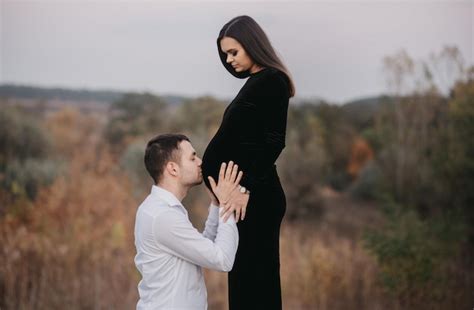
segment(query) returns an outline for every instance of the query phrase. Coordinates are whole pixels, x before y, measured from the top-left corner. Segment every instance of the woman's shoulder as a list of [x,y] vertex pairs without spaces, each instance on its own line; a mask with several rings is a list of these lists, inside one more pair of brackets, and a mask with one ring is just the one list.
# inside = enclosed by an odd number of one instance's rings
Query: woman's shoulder
[[284,81],[287,79],[286,74],[278,69],[271,67],[265,67],[259,71],[250,75],[251,78],[257,80],[277,79],[281,79]]
[[252,84],[262,87],[274,89],[275,88],[288,88],[288,79],[285,73],[275,68],[267,67],[251,75]]

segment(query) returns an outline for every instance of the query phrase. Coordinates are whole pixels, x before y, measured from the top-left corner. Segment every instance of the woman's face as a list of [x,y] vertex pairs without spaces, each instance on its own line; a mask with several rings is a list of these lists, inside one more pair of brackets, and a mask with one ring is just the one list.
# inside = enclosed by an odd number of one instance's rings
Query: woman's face
[[256,65],[246,52],[245,50],[239,42],[233,38],[229,37],[223,37],[220,42],[220,46],[223,53],[227,54],[226,62],[232,65],[236,72],[244,72],[248,70],[252,73],[259,70],[259,66]]

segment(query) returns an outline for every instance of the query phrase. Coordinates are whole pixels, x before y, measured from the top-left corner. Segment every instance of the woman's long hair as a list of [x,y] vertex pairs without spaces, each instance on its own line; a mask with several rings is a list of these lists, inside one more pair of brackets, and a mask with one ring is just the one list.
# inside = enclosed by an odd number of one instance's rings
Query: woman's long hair
[[252,60],[258,65],[264,67],[269,67],[277,69],[286,74],[288,80],[290,97],[295,96],[295,86],[288,70],[277,55],[264,31],[255,20],[248,16],[242,15],[234,18],[224,25],[219,34],[217,41],[217,45],[220,58],[225,68],[234,76],[240,78],[245,78],[250,75],[250,71],[240,72],[236,72],[232,66],[226,62],[227,56],[220,48],[220,40],[225,37],[230,37],[238,41],[243,47]]

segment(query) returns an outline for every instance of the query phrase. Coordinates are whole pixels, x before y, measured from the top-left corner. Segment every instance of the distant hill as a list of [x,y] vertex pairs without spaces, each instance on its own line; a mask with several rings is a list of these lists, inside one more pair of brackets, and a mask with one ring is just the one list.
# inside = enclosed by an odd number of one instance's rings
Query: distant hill
[[[0,84],[0,99],[16,99],[26,101],[31,104],[37,101],[43,101],[51,103],[57,108],[64,104],[73,104],[79,107],[94,106],[98,107],[103,104],[107,106],[109,104],[120,99],[127,92],[108,90],[89,90],[83,89],[51,88],[8,84],[7,84]],[[344,104],[341,107],[350,117],[356,125],[364,127],[380,109],[394,101],[390,96],[380,95],[382,96],[369,97],[351,101]],[[316,97],[314,98],[291,98],[292,105],[313,104],[315,105],[329,103],[320,98]],[[175,106],[181,104],[191,98],[177,95],[162,95],[161,98],[169,104]]]
[[[107,90],[94,90],[58,88],[50,88],[16,85],[8,84],[0,85],[0,98],[9,98],[29,100],[33,100],[74,102],[78,103],[83,102],[87,102],[104,103],[109,104],[121,98],[127,92]],[[178,105],[184,102],[187,98],[182,96],[172,95],[159,96],[164,99],[169,105]]]
[[47,100],[82,101],[90,101],[111,103],[112,102],[119,99],[123,94],[122,92],[114,91],[100,91],[80,90],[76,90],[61,88],[45,88],[26,86],[22,86],[6,84],[7,85],[0,85],[0,98],[34,99],[39,100]]
[[385,95],[379,95],[381,96],[371,97],[365,98],[347,102],[342,107],[343,111],[347,114],[357,127],[361,128],[367,126],[370,121],[372,120],[374,115],[382,109],[394,103],[394,99],[392,97]]

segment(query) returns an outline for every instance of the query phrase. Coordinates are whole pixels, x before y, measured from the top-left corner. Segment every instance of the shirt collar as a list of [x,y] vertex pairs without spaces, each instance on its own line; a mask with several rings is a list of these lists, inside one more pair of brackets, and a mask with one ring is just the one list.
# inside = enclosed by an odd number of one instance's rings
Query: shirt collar
[[152,185],[151,194],[154,195],[158,196],[161,200],[165,201],[168,205],[173,206],[174,206],[178,205],[183,207],[182,203],[178,200],[174,194],[167,190],[161,187],[156,185]]

